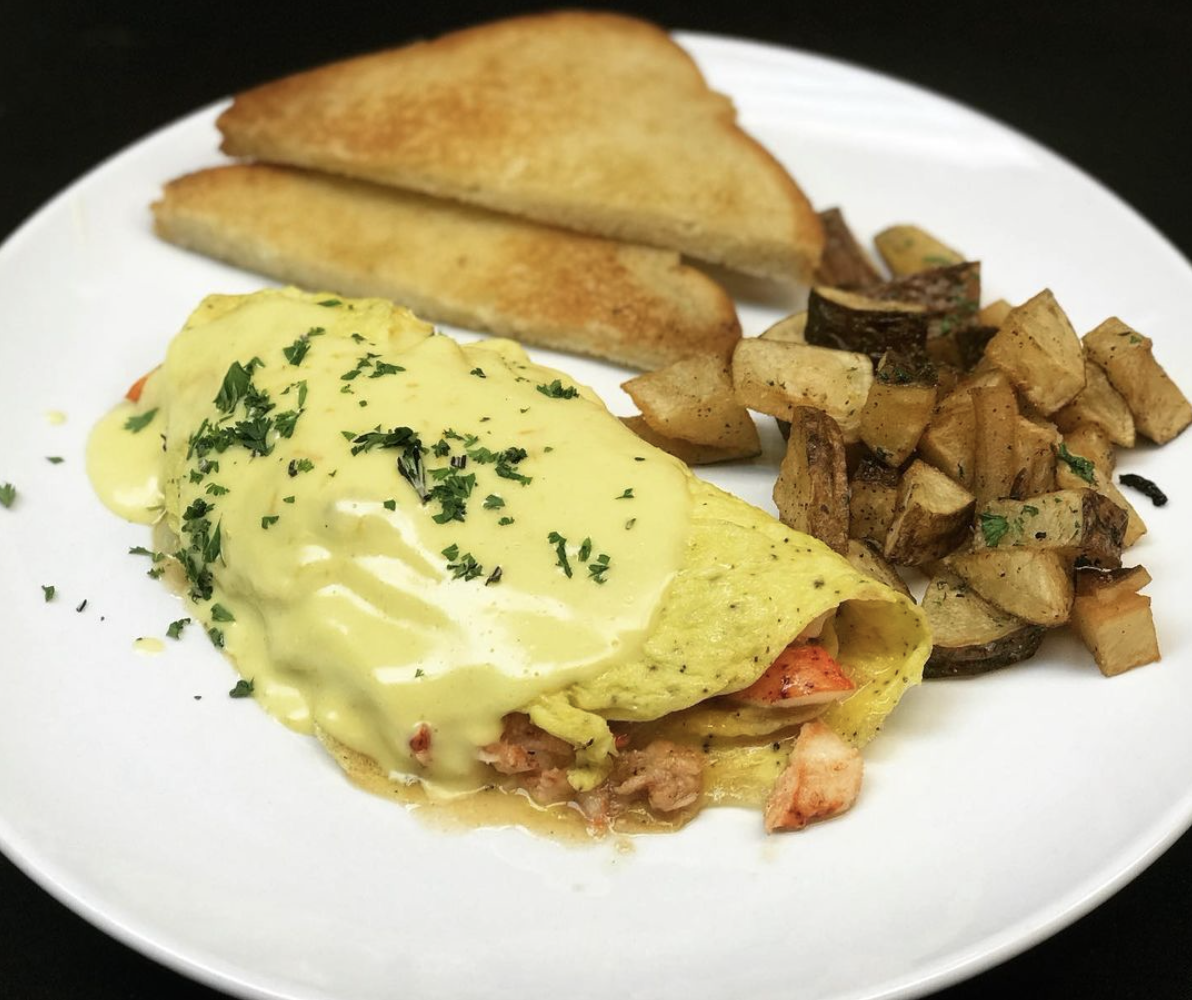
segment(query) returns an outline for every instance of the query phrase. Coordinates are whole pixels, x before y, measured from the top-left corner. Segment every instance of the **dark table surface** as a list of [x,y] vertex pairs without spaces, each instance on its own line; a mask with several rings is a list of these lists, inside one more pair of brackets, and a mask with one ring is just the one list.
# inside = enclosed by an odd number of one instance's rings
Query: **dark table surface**
[[[804,1],[777,12],[763,4],[721,4],[710,10],[676,2],[623,4],[619,7],[674,27],[761,39],[839,57],[933,88],[1015,126],[1073,161],[1116,191],[1188,255],[1192,248],[1192,215],[1186,134],[1192,114],[1192,7],[1183,4],[1081,2],[898,3],[874,10],[854,4]],[[106,4],[41,1],[0,4],[0,238],[14,229],[45,200],[102,158],[179,116],[248,85],[331,59],[428,35],[535,5],[480,3],[323,5],[318,11],[281,3]],[[1139,878],[1074,926],[1003,965],[938,995],[949,1000],[1018,996],[1170,1000],[1192,997],[1192,835],[1186,835]],[[117,944],[57,903],[0,855],[0,996],[17,1000],[149,1000],[219,996]]]

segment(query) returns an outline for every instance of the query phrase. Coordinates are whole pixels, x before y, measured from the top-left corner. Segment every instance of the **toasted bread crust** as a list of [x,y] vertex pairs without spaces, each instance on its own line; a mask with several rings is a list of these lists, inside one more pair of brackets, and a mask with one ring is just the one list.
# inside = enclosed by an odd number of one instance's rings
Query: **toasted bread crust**
[[824,238],[818,217],[787,171],[760,145],[738,127],[731,101],[709,89],[693,60],[661,28],[637,19],[608,13],[563,11],[504,20],[294,75],[241,94],[219,120],[226,153],[332,172],[467,202],[584,232],[670,249],[779,281],[808,277],[819,260]]
[[153,208],[157,233],[168,241],[287,282],[351,296],[384,296],[406,305],[425,318],[510,337],[527,343],[594,356],[636,368],[651,369],[697,353],[729,353],[741,334],[733,304],[721,287],[700,272],[682,264],[675,253],[588,237],[372,184],[286,168],[255,164],[218,167],[193,173],[169,183]]

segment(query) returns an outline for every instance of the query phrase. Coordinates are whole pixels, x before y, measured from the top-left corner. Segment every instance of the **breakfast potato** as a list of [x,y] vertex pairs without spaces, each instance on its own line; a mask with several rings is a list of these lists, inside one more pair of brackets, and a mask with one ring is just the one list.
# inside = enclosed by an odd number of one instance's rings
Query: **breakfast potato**
[[918,565],[938,559],[955,549],[967,536],[976,500],[972,494],[934,467],[916,459],[903,475],[899,488],[892,521],[886,538],[884,552],[886,558],[896,565]]
[[933,678],[976,675],[1029,658],[1037,651],[1045,632],[1044,627],[1026,622],[990,604],[954,574],[942,573],[929,580],[921,605],[928,618],[933,638],[933,649],[923,676]]
[[1112,386],[1123,397],[1133,416],[1137,431],[1159,444],[1170,441],[1192,423],[1192,406],[1154,357],[1152,341],[1113,316],[1084,336],[1084,346],[1090,359],[1104,370]]
[[817,284],[846,289],[860,289],[882,282],[882,276],[868,255],[860,245],[848,226],[840,209],[835,207],[818,213],[825,239],[822,257],[814,278]]
[[875,362],[888,351],[895,351],[908,356],[919,357],[924,355],[930,316],[926,307],[915,302],[875,298],[863,293],[822,286],[812,288],[808,301],[806,339],[809,344],[866,354]]
[[1004,299],[997,299],[983,307],[977,312],[976,321],[980,326],[999,328],[1007,316],[1013,308],[1009,302]]
[[1019,412],[1015,392],[1009,385],[998,382],[992,384],[975,386],[969,394],[972,400],[974,436],[973,452],[972,491],[980,503],[1011,495],[1019,469],[1016,443]]
[[1140,566],[1105,573],[1082,569],[1077,572],[1076,593],[1072,613],[1072,625],[1093,655],[1102,673],[1107,676],[1117,675],[1135,667],[1158,661],[1161,657],[1149,598],[1138,592],[1152,580],[1146,569]]
[[1019,548],[986,549],[965,551],[949,556],[944,562],[947,569],[959,575],[984,599],[1024,621],[1049,627],[1062,625],[1070,616],[1074,594],[1071,561],[1056,550],[1034,550]]
[[1094,565],[1110,568],[1119,566],[1127,519],[1126,512],[1106,497],[1088,488],[1061,490],[1023,500],[1004,499],[989,501],[978,511],[972,550],[1018,547],[1037,550],[1054,550],[1072,559],[1080,558]]
[[698,444],[677,438],[670,438],[655,431],[640,414],[621,418],[622,422],[642,440],[672,455],[689,466],[704,465],[750,457],[756,452],[751,451],[743,453],[736,450]]
[[1147,526],[1133,505],[1124,495],[1113,481],[1116,459],[1112,445],[1102,427],[1096,424],[1082,424],[1064,436],[1057,451],[1057,461],[1055,465],[1055,485],[1062,489],[1076,489],[1089,486],[1124,510],[1128,519],[1123,538],[1123,548],[1130,548],[1148,531]]
[[900,467],[913,452],[935,408],[937,392],[934,369],[929,365],[915,364],[888,352],[882,359],[875,373],[875,379],[861,415],[860,438],[877,457],[891,467]]
[[928,311],[928,322],[925,349],[928,356],[933,362],[952,365],[965,370],[970,369],[980,357],[987,342],[997,330],[976,331],[973,325],[979,306],[981,291],[981,271],[979,262],[964,262],[956,264],[935,267],[909,274],[867,289],[865,294],[871,298],[920,304]]
[[762,339],[793,343],[806,343],[805,331],[807,320],[807,312],[803,311],[791,315],[779,321],[768,328],[759,336]]
[[789,421],[797,407],[810,406],[828,413],[839,425],[846,444],[859,440],[860,415],[873,381],[873,364],[866,355],[801,344],[751,338],[739,342],[733,354],[732,375],[737,400],[745,407]]
[[963,263],[964,257],[921,228],[911,225],[894,225],[878,233],[874,240],[879,255],[892,273],[897,276],[906,275],[932,268]]
[[967,488],[973,484],[972,472],[974,460],[975,420],[971,396],[958,387],[940,401],[918,442],[919,457]]
[[792,415],[787,448],[773,492],[773,496],[781,521],[794,529],[816,537],[838,552],[845,553],[848,547],[849,511],[848,484],[844,444],[840,429],[832,418],[822,411],[811,407],[798,407]]
[[621,385],[641,410],[643,418],[658,434],[737,453],[737,457],[749,457],[760,453],[760,443],[756,427],[749,413],[736,399],[729,371],[720,357],[713,355],[695,355],[666,367],[628,380]]
[[908,598],[912,597],[909,587],[895,569],[873,545],[857,538],[849,538],[845,558],[859,572],[898,591]]
[[849,533],[851,538],[865,540],[883,550],[893,516],[898,494],[899,474],[872,456],[866,455],[860,459],[850,480],[849,489]]
[[1089,424],[1099,426],[1114,444],[1125,447],[1133,447],[1135,443],[1135,421],[1126,401],[1113,387],[1102,369],[1085,357],[1085,387],[1071,402],[1054,414],[1052,420],[1061,432],[1070,432],[1082,425]]
[[1060,434],[1051,423],[1044,420],[1035,420],[1020,414],[1015,423],[1015,473],[1011,495],[1018,498],[1049,492],[1056,488],[1056,453],[1061,440]]
[[1016,387],[1041,414],[1050,415],[1072,401],[1085,386],[1082,346],[1070,322],[1049,289],[1045,289],[1023,304],[1011,310],[985,349],[985,358],[1008,375]]

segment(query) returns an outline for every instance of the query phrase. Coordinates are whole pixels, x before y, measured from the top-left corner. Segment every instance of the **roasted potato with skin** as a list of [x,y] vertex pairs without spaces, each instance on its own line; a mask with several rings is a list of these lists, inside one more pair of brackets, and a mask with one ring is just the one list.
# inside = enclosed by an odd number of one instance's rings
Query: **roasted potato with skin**
[[935,408],[936,390],[934,368],[889,353],[882,358],[875,373],[875,379],[861,416],[860,437],[878,459],[892,467],[900,467],[913,452]]
[[935,468],[922,461],[914,461],[904,474],[900,484],[892,522],[885,541],[884,554],[889,561],[897,565],[918,565],[938,559],[955,549],[967,536],[975,504],[973,495]]
[[1160,445],[1172,440],[1192,422],[1192,405],[1154,358],[1152,341],[1113,316],[1084,337],[1084,346],[1090,359],[1104,370],[1112,386],[1125,400],[1134,418],[1136,430]]
[[978,511],[973,541],[973,550],[1017,547],[1036,550],[1054,550],[1072,559],[1080,558],[1094,565],[1110,568],[1119,566],[1127,519],[1126,512],[1106,497],[1088,488],[1061,490],[1020,500],[1002,499],[988,502]]
[[736,453],[737,457],[750,457],[760,453],[760,443],[756,427],[748,411],[737,402],[730,374],[721,358],[713,355],[698,355],[681,360],[662,369],[638,376],[623,383],[622,387],[639,407],[643,418],[655,432],[665,436]]
[[690,466],[704,465],[751,457],[755,452],[742,453],[738,451],[697,444],[676,438],[670,438],[654,431],[641,415],[620,418],[622,422],[642,440],[672,455]]
[[888,351],[896,351],[904,355],[924,357],[930,318],[928,310],[918,303],[874,298],[863,293],[822,286],[814,287],[809,295],[805,336],[809,344],[867,354],[875,363]]
[[848,226],[840,209],[835,207],[818,213],[824,232],[825,239],[822,257],[815,275],[815,283],[845,289],[859,289],[882,282],[882,276],[861,246]]
[[1059,434],[1051,423],[1044,421],[1036,421],[1020,414],[1016,420],[1015,435],[1015,472],[1011,495],[1018,498],[1053,491],[1056,487],[1056,455],[1061,439]]
[[929,581],[921,604],[930,625],[933,639],[933,650],[924,671],[925,678],[971,676],[1027,659],[1037,651],[1045,632],[1043,627],[1026,622],[990,604],[954,574],[944,573]]
[[975,386],[971,391],[974,421],[974,441],[972,477],[974,494],[980,503],[1011,495],[1019,469],[1016,442],[1019,411],[1014,390],[1004,383]]
[[1012,309],[986,347],[984,358],[1006,373],[1017,388],[1040,414],[1050,415],[1072,401],[1085,386],[1082,346],[1070,322],[1049,289],[1045,289],[1023,304]]
[[895,225],[883,230],[873,240],[880,256],[892,273],[897,276],[906,275],[937,267],[963,263],[964,257],[918,226],[908,225]]
[[900,478],[898,472],[867,454],[861,458],[850,480],[850,493],[849,504],[850,520],[849,531],[850,537],[867,541],[883,550],[896,505]]
[[957,553],[944,560],[946,568],[962,577],[984,599],[1024,621],[1049,627],[1061,625],[1069,619],[1073,598],[1072,566],[1069,559],[1055,550],[1031,550],[1020,548],[999,548]]
[[838,423],[846,443],[858,441],[861,412],[873,381],[873,365],[866,355],[840,351],[810,345],[752,338],[739,341],[733,354],[732,375],[737,400],[746,407],[790,422],[795,408],[808,406],[825,411]]
[[788,526],[817,538],[838,552],[845,553],[848,547],[849,513],[848,482],[843,438],[835,421],[821,410],[800,406],[792,415],[787,448],[773,492],[773,496],[781,521]]
[[1053,415],[1054,424],[1061,432],[1070,432],[1081,426],[1089,424],[1099,426],[1114,444],[1129,448],[1135,446],[1135,421],[1124,398],[1113,388],[1103,370],[1098,365],[1085,358],[1086,386],[1071,402]]
[[1158,661],[1161,657],[1149,598],[1137,592],[1151,581],[1150,575],[1142,566],[1102,574],[1095,570],[1080,570],[1077,574],[1077,592],[1072,611],[1072,624],[1105,676],[1114,676],[1136,667]]
[[854,569],[863,574],[898,591],[908,598],[912,597],[910,589],[894,567],[869,543],[856,538],[849,538],[845,556]]
[[1090,486],[1126,512],[1127,523],[1123,539],[1123,547],[1128,548],[1135,544],[1148,530],[1144,521],[1130,502],[1113,481],[1113,472],[1116,467],[1116,458],[1108,437],[1098,424],[1081,425],[1065,436],[1061,449],[1057,449],[1057,460],[1055,468],[1055,483],[1061,489],[1073,489]]
[[807,320],[807,312],[803,311],[784,318],[768,328],[760,335],[760,339],[802,344],[806,343],[805,331]]

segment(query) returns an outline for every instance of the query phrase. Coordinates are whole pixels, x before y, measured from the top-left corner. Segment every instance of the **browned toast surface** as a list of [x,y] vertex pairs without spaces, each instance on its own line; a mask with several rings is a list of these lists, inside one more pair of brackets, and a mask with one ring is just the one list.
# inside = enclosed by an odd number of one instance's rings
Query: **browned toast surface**
[[206,169],[170,182],[153,208],[157,233],[171,242],[285,282],[351,296],[382,296],[407,306],[424,318],[506,336],[531,344],[594,356],[636,368],[651,369],[700,352],[729,353],[741,332],[732,302],[719,285],[669,252],[570,233],[479,209],[366,183],[288,168],[245,164]]
[[562,11],[508,19],[297,74],[241,94],[218,121],[228,154],[322,170],[479,205],[587,233],[670,249],[779,281],[810,274],[822,250],[822,229],[805,196],[780,164],[738,126],[731,101],[709,89],[694,61],[660,28],[635,18],[596,12]]

